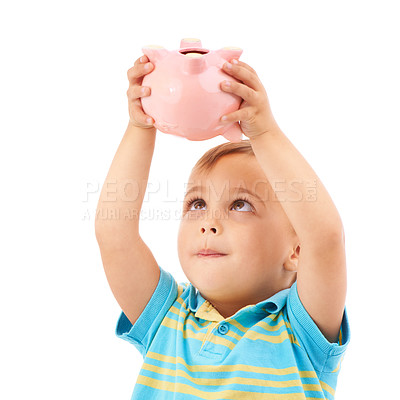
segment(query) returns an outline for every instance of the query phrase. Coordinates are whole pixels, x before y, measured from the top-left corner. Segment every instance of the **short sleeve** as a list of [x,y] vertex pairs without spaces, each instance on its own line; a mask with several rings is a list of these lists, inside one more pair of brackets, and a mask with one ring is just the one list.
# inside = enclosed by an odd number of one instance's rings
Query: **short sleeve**
[[297,289],[297,280],[290,289],[287,302],[288,317],[295,336],[302,344],[308,355],[316,371],[328,373],[331,372],[337,372],[340,367],[340,363],[343,357],[350,340],[350,330],[346,307],[344,308],[344,312],[338,340],[336,343],[332,343],[327,340],[306,310],[300,300]]
[[160,276],[158,284],[151,298],[142,313],[133,326],[123,311],[121,313],[117,323],[115,333],[118,337],[131,343],[137,348],[144,358],[157,331],[162,321],[170,308],[175,301],[178,294],[177,283],[171,274],[164,270],[159,265],[160,271]]

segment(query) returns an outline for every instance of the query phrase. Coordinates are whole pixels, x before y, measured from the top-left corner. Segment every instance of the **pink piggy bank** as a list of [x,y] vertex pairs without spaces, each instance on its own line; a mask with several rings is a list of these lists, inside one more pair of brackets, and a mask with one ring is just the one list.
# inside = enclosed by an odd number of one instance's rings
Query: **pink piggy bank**
[[238,59],[243,51],[240,47],[227,47],[214,51],[203,48],[200,39],[181,39],[180,50],[169,51],[161,46],[150,45],[142,48],[143,53],[147,56],[154,67],[152,72],[144,76],[142,84],[151,88],[151,95],[141,98],[142,107],[145,113],[151,116],[155,121],[154,126],[162,132],[183,137],[192,141],[206,140],[221,135],[232,142],[239,142],[242,138],[242,132],[238,122],[227,124],[221,124],[220,119],[223,115],[239,110],[242,98],[236,95],[222,91],[219,86],[223,80],[240,81],[225,73],[222,69],[224,63],[234,58]]

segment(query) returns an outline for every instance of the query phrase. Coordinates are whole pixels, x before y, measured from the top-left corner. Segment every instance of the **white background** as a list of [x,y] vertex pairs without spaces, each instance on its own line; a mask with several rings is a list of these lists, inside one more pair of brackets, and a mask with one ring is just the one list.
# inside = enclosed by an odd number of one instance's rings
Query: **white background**
[[[396,1],[195,1],[37,1],[2,2],[0,8],[1,61],[0,66],[1,267],[0,296],[2,322],[0,345],[1,373],[0,398],[5,399],[129,399],[143,360],[135,347],[117,338],[114,332],[120,309],[107,283],[94,233],[94,215],[101,188],[128,121],[126,72],[140,55],[142,46],[155,43],[173,51],[184,37],[200,38],[204,47],[215,50],[225,46],[243,47],[242,60],[255,68],[270,98],[272,111],[282,130],[315,170],[333,199],[345,226],[348,275],[347,307],[352,337],[338,379],[336,400],[394,398],[398,384],[398,323],[399,231],[399,112],[400,106],[399,17]],[[207,149],[227,141],[221,137],[196,143],[157,131],[156,146],[143,211],[149,216],[141,222],[140,233],[161,266],[173,274],[177,281],[187,281],[179,265],[176,245],[179,219],[157,217],[156,209],[172,214],[181,210],[185,183],[194,164]]]

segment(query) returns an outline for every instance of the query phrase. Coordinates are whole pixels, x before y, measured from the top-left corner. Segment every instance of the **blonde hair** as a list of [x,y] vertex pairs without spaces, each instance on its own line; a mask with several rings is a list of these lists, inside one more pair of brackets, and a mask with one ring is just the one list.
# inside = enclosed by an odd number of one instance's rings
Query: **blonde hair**
[[251,145],[250,140],[243,140],[240,142],[229,142],[218,145],[208,150],[197,162],[191,171],[196,172],[204,173],[210,171],[220,158],[229,154],[240,153],[255,156]]

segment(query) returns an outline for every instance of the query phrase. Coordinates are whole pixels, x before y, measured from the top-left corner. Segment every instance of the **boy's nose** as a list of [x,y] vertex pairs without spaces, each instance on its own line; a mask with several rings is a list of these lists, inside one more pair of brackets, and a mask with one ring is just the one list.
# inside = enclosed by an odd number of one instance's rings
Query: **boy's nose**
[[201,229],[201,233],[206,233],[204,232],[210,231],[215,234],[217,233],[217,230],[219,233],[219,229],[218,231],[217,228],[213,227],[209,228],[206,228],[202,227]]
[[215,220],[203,221],[200,225],[200,230],[201,234],[207,234],[220,235],[222,232],[222,226],[219,222],[214,219]]
[[211,213],[211,210],[209,215],[208,213],[206,218],[200,221],[200,230],[201,234],[208,234],[210,233],[215,235],[217,234],[221,234],[223,229],[222,228],[221,219],[220,215],[215,212]]

